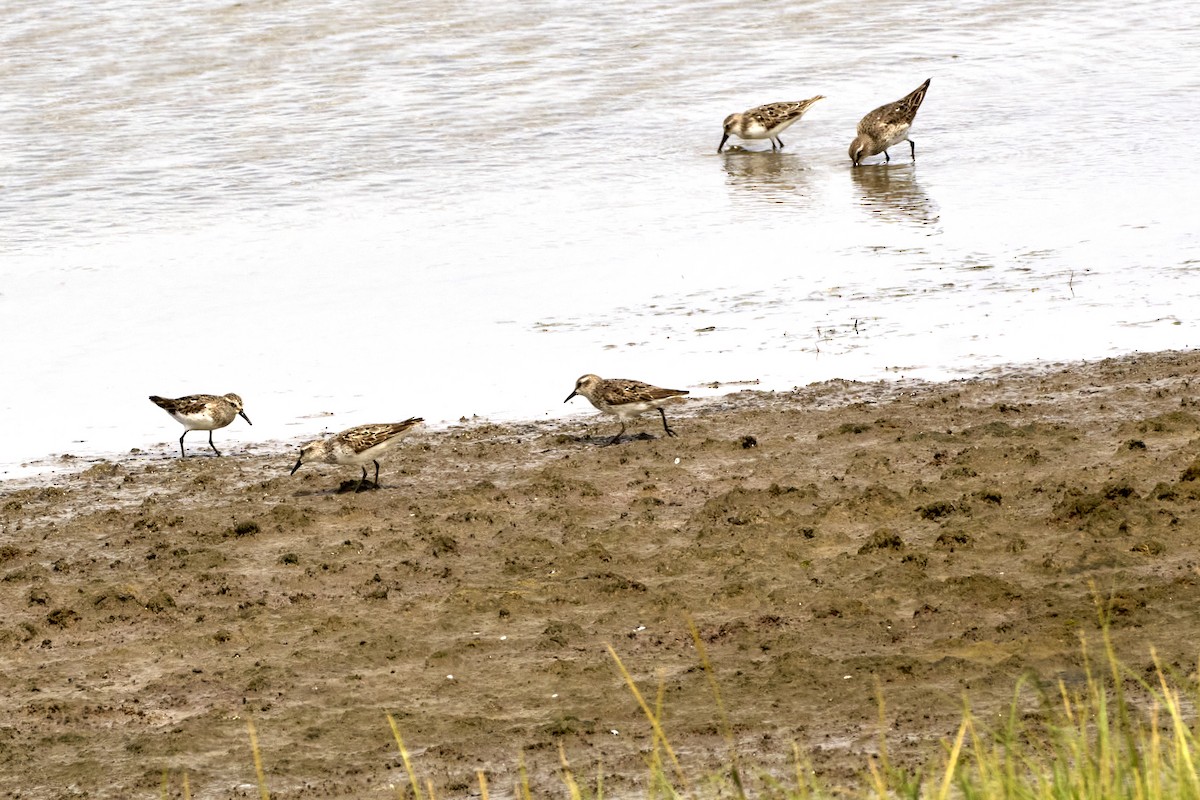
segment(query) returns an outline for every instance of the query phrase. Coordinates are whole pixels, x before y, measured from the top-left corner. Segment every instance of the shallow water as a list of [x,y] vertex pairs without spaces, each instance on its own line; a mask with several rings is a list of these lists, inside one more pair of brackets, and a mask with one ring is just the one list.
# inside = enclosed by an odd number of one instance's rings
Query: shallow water
[[[0,83],[0,325],[8,390],[0,399],[0,474],[10,476],[56,464],[53,454],[173,453],[180,429],[145,396],[238,391],[255,426],[238,421],[214,437],[230,449],[419,414],[437,426],[465,417],[528,418],[591,412],[581,400],[561,404],[579,373],[626,376],[711,394],[705,383],[747,381],[778,389],[829,378],[945,377],[977,373],[1006,363],[1076,359],[1193,345],[1200,265],[1188,119],[1200,103],[1200,65],[1189,8],[1180,2],[1078,3],[1050,10],[1031,2],[942,4],[820,2],[640,4],[493,3],[485,14],[463,4],[104,2],[84,6],[56,1],[2,4]],[[889,164],[851,169],[846,150],[861,115],[910,91],[928,76],[933,83],[913,130],[918,162],[901,143]],[[774,154],[755,141],[716,155],[722,118],[752,105],[825,94]]]

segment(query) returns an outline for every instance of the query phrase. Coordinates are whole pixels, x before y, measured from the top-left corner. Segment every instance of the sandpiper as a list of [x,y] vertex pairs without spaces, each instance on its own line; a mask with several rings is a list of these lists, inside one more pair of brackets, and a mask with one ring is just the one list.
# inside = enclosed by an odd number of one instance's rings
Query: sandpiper
[[912,158],[915,163],[915,143],[907,137],[911,126],[932,79],[927,79],[922,85],[898,101],[886,104],[872,111],[862,118],[857,127],[857,135],[849,147],[849,155],[855,167],[863,159],[884,152],[886,162],[890,162],[887,149],[903,141],[909,141]]
[[217,455],[221,455],[213,443],[211,431],[227,426],[239,415],[246,420],[248,424],[252,424],[243,410],[243,400],[236,394],[231,393],[221,396],[202,394],[171,399],[150,395],[149,400],[165,410],[186,429],[179,439],[182,457],[186,457],[183,439],[190,430],[209,430],[209,445]]
[[367,479],[367,463],[374,463],[375,469],[374,488],[379,489],[379,457],[415,426],[423,422],[422,418],[414,417],[398,423],[369,424],[353,427],[326,439],[314,441],[303,446],[298,459],[290,474],[294,474],[306,462],[320,462],[342,465],[361,465],[362,476],[354,491],[362,491]]
[[671,398],[690,394],[687,390],[664,389],[640,381],[625,379],[603,379],[593,374],[585,374],[578,379],[574,389],[564,403],[579,395],[589,400],[598,410],[619,417],[622,429],[608,442],[615,445],[626,430],[626,422],[652,409],[657,409],[662,417],[663,426],[668,437],[677,435],[669,426],[662,405]]
[[818,95],[806,100],[791,102],[775,102],[730,115],[724,121],[723,126],[724,132],[717,150],[719,154],[730,135],[735,135],[742,139],[770,139],[773,151],[777,146],[782,149],[784,144],[778,135],[791,125],[800,120],[810,106],[825,97]]

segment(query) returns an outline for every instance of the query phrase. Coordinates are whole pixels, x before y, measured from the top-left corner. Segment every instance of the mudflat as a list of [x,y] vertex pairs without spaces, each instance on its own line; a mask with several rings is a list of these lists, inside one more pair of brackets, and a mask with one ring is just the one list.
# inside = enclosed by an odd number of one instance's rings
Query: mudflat
[[645,784],[652,733],[605,645],[611,645],[651,704],[662,686],[663,729],[692,777],[728,764],[731,746],[688,625],[694,623],[713,667],[738,757],[749,774],[790,775],[793,742],[828,786],[853,786],[884,735],[893,760],[913,767],[936,763],[960,719],[964,695],[983,724],[1003,719],[1022,680],[1022,702],[1036,707],[1036,688],[1083,681],[1085,648],[1096,649],[1099,597],[1120,656],[1135,669],[1150,668],[1152,645],[1165,669],[1192,673],[1200,639],[1200,381],[1200,355],[1178,352],[1001,372],[951,383],[821,383],[782,393],[744,391],[676,404],[666,411],[679,438],[664,438],[657,415],[629,428],[655,436],[604,446],[618,424],[602,417],[503,426],[480,421],[414,434],[383,460],[380,490],[352,493],[358,467],[307,466],[290,477],[295,449],[177,458],[172,445],[31,483],[0,483],[0,793],[25,798],[160,796],[181,796],[185,773],[193,798],[242,797],[258,793],[246,721],[254,722],[272,797],[393,797],[408,781],[386,715],[392,714],[420,776],[445,797],[477,794],[480,769],[495,796],[510,796],[523,762],[535,791],[562,797],[559,744],[581,781],[602,773],[606,792],[629,796]]

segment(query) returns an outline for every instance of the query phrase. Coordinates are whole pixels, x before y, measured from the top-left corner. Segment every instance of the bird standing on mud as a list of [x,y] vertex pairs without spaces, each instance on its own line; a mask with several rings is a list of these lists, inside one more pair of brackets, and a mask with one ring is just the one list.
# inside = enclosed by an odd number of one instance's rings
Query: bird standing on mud
[[181,457],[185,457],[184,440],[186,433],[192,430],[209,430],[209,445],[218,456],[222,456],[213,443],[212,431],[227,426],[239,415],[252,424],[243,410],[243,400],[236,394],[231,393],[221,396],[199,394],[172,399],[155,396],[148,397],[151,401],[169,413],[172,418],[184,425],[185,429],[179,440],[181,451]]
[[362,467],[362,475],[355,489],[356,493],[362,491],[367,480],[367,463],[374,463],[375,469],[374,489],[379,489],[379,458],[415,426],[423,422],[422,418],[413,417],[398,423],[370,424],[353,427],[326,439],[314,441],[303,446],[299,457],[290,474],[294,474],[304,463],[319,462],[342,465],[358,465]]
[[669,426],[662,407],[665,402],[673,398],[689,394],[687,390],[664,389],[640,381],[625,379],[603,379],[593,374],[585,374],[578,379],[574,389],[563,402],[567,402],[577,395],[585,397],[600,411],[617,416],[621,422],[621,429],[607,444],[616,444],[626,429],[626,422],[652,409],[657,409],[661,415],[664,429],[668,436],[677,436]]

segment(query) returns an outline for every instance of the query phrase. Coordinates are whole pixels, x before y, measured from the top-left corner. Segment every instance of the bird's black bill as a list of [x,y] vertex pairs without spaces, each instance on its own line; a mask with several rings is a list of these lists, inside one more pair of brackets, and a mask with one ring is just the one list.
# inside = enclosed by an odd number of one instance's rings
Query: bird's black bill
[[729,137],[729,133],[725,133],[722,137],[717,149],[717,154],[721,153],[724,145]]
[[302,464],[302,457],[298,459],[295,465],[292,469],[289,474],[293,475],[299,469]]
[[573,391],[564,401],[564,403],[567,402],[577,395],[578,393],[577,391]]
[[239,414],[247,423],[252,425],[252,423],[244,412],[239,412]]

